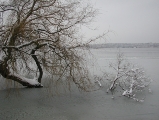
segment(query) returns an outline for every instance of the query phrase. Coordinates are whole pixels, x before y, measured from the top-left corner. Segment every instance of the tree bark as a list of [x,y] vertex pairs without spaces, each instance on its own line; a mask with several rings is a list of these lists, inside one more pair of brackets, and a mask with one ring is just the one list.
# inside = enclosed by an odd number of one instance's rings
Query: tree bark
[[35,62],[38,68],[39,72],[38,82],[39,84],[32,85],[32,84],[28,82],[23,80],[23,78],[22,78],[17,75],[11,74],[9,70],[9,68],[7,64],[7,62],[9,58],[7,56],[5,60],[4,58],[4,61],[0,60],[0,74],[5,78],[10,79],[19,83],[24,86],[31,87],[35,87],[40,88],[38,87],[43,87],[41,84],[41,80],[43,75],[43,71],[39,61],[36,55],[35,54],[36,51],[40,48],[46,45],[47,44],[41,44],[43,45],[39,45],[33,49],[32,48],[31,55]]
[[11,74],[8,69],[8,67],[5,63],[5,62],[0,60],[0,74],[5,78],[10,79],[19,83],[24,86],[38,88],[43,87],[40,83],[38,84],[32,84],[26,81],[25,81],[17,75]]
[[39,61],[36,55],[35,54],[36,50],[44,46],[46,44],[41,44],[43,45],[39,45],[33,49],[32,48],[31,55],[35,62],[38,68],[39,72],[38,82],[41,83],[41,80],[43,75],[43,71]]

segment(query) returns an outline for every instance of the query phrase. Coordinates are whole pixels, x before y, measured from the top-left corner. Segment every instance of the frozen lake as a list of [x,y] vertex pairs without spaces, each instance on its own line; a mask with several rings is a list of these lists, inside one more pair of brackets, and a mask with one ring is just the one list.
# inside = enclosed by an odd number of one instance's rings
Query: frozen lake
[[[87,93],[80,93],[77,89],[73,89],[71,93],[67,91],[65,94],[55,95],[51,96],[47,88],[37,89],[28,89],[26,88],[16,91],[16,89],[6,90],[0,90],[0,120],[159,120],[159,60],[159,48],[122,48],[120,51],[124,53],[127,59],[133,63],[138,65],[144,68],[148,76],[154,80],[150,87],[152,91],[151,93],[146,93],[146,97],[145,102],[141,103],[122,97],[118,96],[117,95],[115,99],[111,99],[111,95],[107,95],[106,88],[102,87],[100,90]],[[91,71],[98,74],[108,68],[108,63],[115,60],[116,54],[118,53],[119,49],[108,49],[104,48],[102,49],[93,49],[91,50],[93,54],[96,57],[97,67]],[[4,86],[0,86],[1,89]],[[9,97],[7,96],[9,92]]]

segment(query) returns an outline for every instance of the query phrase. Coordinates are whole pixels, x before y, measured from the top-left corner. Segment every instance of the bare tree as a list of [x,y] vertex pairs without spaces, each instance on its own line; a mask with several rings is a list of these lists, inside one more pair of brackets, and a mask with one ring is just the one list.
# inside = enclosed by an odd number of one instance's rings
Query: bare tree
[[[48,74],[52,76],[52,80],[57,81],[63,79],[67,81],[73,81],[79,88],[85,89],[89,82],[88,71],[85,66],[84,61],[84,57],[80,53],[81,47],[85,47],[92,41],[102,36],[98,36],[97,38],[91,39],[84,43],[82,41],[82,37],[78,35],[80,26],[84,25],[92,21],[92,18],[94,18],[96,11],[89,5],[85,5],[79,0],[16,0],[9,0],[9,2],[0,2],[0,12],[3,12],[7,18],[2,26],[0,26],[0,52],[1,56],[0,63],[0,74],[5,78],[18,82],[24,86],[33,87],[42,87],[41,81],[44,73]],[[24,75],[31,74],[35,76],[31,80]]]
[[112,63],[110,64],[110,68],[112,68],[114,72],[112,73],[114,74],[105,74],[105,77],[109,83],[109,88],[107,90],[108,93],[109,91],[113,94],[115,94],[115,91],[120,90],[118,91],[122,91],[122,95],[133,99],[137,101],[141,101],[143,100],[139,100],[136,96],[136,94],[146,88],[150,84],[152,80],[148,78],[145,74],[144,70],[143,69],[129,63],[124,57],[122,53],[119,53],[117,56],[117,61],[116,63]]

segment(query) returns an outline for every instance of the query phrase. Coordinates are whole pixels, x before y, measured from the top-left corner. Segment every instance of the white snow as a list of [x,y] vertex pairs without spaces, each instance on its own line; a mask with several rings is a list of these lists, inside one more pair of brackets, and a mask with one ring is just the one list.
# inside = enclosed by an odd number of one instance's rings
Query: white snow
[[101,88],[102,86],[102,85],[100,81],[98,80],[96,80],[95,83],[97,83]]
[[27,82],[32,85],[39,85],[40,84],[35,77],[34,79],[29,79],[24,77],[23,80]]
[[37,78],[30,79],[19,75],[14,73],[14,75],[18,77],[24,82],[26,82],[30,84],[31,85],[36,85],[34,86],[39,85],[40,85],[40,84],[37,79]]
[[148,89],[149,93],[152,93],[152,90],[150,88]]
[[125,90],[122,94],[123,96],[127,95],[128,90]]
[[138,101],[140,102],[144,102],[144,99],[140,100]]

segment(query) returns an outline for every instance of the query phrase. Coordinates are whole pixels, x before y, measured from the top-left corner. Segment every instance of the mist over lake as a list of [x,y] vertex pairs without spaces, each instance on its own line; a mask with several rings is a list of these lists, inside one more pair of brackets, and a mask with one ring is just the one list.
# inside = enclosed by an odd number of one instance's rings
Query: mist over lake
[[73,87],[72,92],[66,92],[62,94],[53,94],[53,96],[48,92],[48,88],[36,89],[30,89],[24,88],[18,89],[5,89],[4,83],[1,77],[1,83],[3,82],[0,86],[0,120],[151,120],[158,120],[159,116],[158,112],[159,110],[159,52],[159,48],[119,48],[121,49],[113,48],[103,48],[101,49],[91,49],[93,56],[89,57],[88,55],[88,62],[90,61],[93,63],[88,64],[94,74],[102,75],[102,72],[109,70],[109,63],[116,60],[116,56],[120,50],[120,52],[124,53],[126,59],[132,63],[144,68],[146,73],[153,81],[150,86],[151,92],[145,91],[143,97],[145,97],[145,101],[142,103],[137,102],[121,96],[116,96],[115,99],[111,99],[112,95],[106,93],[106,87],[104,84],[99,90],[90,92],[86,92],[86,93],[78,91],[78,89]]

